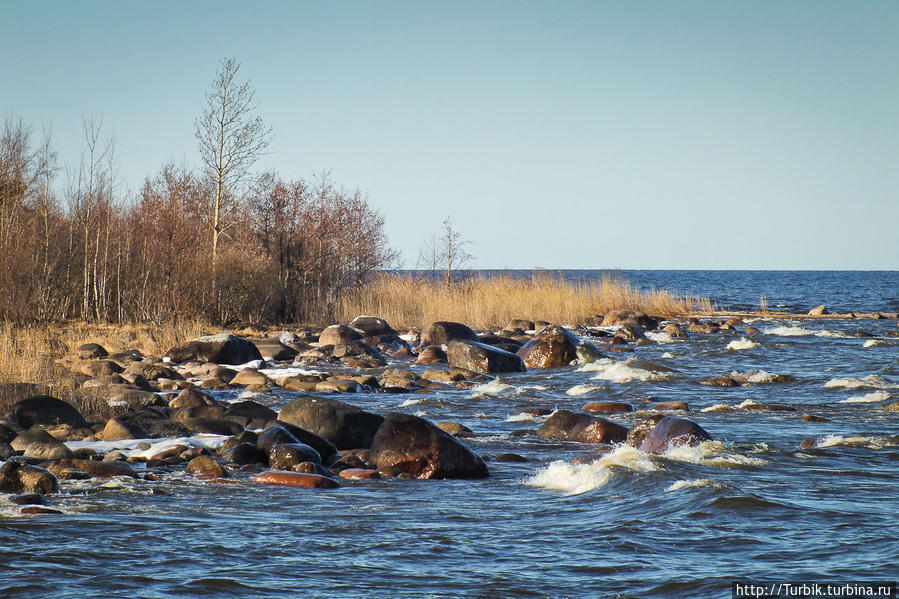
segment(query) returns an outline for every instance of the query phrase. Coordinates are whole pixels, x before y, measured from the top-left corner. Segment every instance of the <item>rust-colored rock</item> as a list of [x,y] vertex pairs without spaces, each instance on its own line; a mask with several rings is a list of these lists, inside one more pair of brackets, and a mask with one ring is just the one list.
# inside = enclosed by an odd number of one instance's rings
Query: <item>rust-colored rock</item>
[[632,412],[634,409],[632,405],[624,402],[606,401],[598,401],[585,404],[582,409],[587,412],[602,413],[615,413]]
[[228,471],[217,461],[209,456],[203,455],[194,458],[188,462],[185,471],[190,474],[202,479],[207,479],[224,478],[229,476]]
[[565,440],[586,443],[611,443],[625,441],[628,429],[621,425],[600,417],[594,417],[587,414],[573,412],[566,410],[558,410],[537,431],[537,436],[544,439]]
[[523,360],[527,368],[558,368],[569,365],[573,361],[577,359],[577,348],[580,342],[575,335],[566,329],[560,326],[553,325],[545,328],[516,352]]
[[326,488],[324,489],[336,488],[340,486],[335,480],[321,475],[297,472],[279,471],[265,471],[253,477],[252,481],[257,483],[284,486],[304,488]]
[[663,402],[657,402],[651,405],[649,409],[660,411],[689,411],[687,403],[682,401],[667,401]]

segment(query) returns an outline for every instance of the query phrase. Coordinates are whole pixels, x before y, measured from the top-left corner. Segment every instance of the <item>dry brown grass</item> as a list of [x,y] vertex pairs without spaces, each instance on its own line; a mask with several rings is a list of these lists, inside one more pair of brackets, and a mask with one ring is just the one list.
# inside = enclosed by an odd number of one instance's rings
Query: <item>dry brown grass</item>
[[654,315],[667,317],[686,314],[713,312],[709,299],[675,296],[664,290],[641,292],[625,281],[606,275],[599,281],[569,282],[560,275],[537,272],[528,277],[513,277],[508,275],[475,277],[450,287],[408,275],[381,275],[367,285],[361,293],[344,301],[338,315],[340,321],[347,322],[360,313],[380,316],[395,326],[405,327],[422,326],[438,320],[458,321],[477,328],[499,327],[513,319],[543,320],[556,323],[578,323],[591,316],[617,309],[639,310]]

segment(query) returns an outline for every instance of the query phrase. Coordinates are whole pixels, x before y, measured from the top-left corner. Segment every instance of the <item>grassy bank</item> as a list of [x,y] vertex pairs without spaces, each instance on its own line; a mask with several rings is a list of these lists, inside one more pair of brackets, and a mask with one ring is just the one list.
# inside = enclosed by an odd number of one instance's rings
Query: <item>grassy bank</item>
[[376,315],[399,327],[422,326],[437,320],[458,321],[477,328],[498,327],[515,318],[547,321],[564,324],[581,322],[588,317],[617,309],[630,309],[667,317],[697,312],[708,313],[714,309],[708,299],[676,296],[665,290],[640,291],[626,281],[605,275],[600,281],[573,282],[564,280],[561,275],[535,273],[528,277],[513,277],[508,275],[475,277],[450,287],[408,275],[380,275],[358,294],[345,300],[341,306],[339,320],[348,321],[359,314]]

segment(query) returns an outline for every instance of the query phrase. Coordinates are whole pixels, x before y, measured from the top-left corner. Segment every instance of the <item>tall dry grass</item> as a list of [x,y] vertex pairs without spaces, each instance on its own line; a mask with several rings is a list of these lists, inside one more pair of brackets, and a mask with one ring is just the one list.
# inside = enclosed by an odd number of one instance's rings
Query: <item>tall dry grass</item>
[[709,299],[676,296],[665,290],[640,291],[624,280],[604,275],[600,281],[567,281],[560,275],[538,272],[528,277],[514,277],[509,275],[473,277],[463,282],[450,286],[406,274],[398,275],[384,274],[375,278],[358,294],[343,301],[338,314],[339,320],[345,323],[361,313],[379,316],[400,327],[423,326],[438,319],[461,322],[477,328],[500,327],[512,319],[543,320],[556,323],[579,323],[589,317],[617,309],[630,309],[667,317],[686,314],[713,312]]

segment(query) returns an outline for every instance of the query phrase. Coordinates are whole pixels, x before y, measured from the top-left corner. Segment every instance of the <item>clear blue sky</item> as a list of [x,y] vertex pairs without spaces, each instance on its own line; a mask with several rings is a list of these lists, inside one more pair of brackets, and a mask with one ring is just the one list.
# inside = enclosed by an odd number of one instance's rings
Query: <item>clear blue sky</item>
[[192,125],[222,57],[235,56],[256,90],[260,114],[275,131],[272,152],[258,164],[294,179],[328,168],[338,183],[363,190],[386,218],[388,234],[410,268],[415,266],[417,249],[447,214],[473,246],[476,267],[546,268],[899,269],[899,2],[720,2],[330,2],[72,2],[0,1],[0,115],[21,117],[39,130],[41,120],[51,123],[61,160],[74,164],[80,153],[82,114],[99,113],[116,140],[121,181],[132,193],[167,160],[199,165]]

